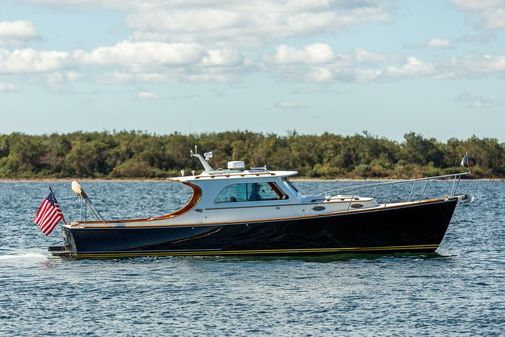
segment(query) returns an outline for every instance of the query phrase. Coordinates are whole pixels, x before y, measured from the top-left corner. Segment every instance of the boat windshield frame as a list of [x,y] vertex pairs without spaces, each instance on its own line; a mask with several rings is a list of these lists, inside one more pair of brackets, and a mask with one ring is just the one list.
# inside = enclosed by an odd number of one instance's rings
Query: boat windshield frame
[[281,177],[284,182],[286,182],[287,185],[297,193],[299,193],[299,192],[298,188],[294,185],[294,183],[290,181],[287,177]]

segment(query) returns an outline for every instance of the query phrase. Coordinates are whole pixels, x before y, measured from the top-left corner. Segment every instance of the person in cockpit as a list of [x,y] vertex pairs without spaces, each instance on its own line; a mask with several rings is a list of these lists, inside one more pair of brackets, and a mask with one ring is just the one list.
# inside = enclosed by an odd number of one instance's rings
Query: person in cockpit
[[257,201],[262,199],[260,193],[260,184],[256,183],[253,183],[252,186],[252,190],[248,200],[251,201]]

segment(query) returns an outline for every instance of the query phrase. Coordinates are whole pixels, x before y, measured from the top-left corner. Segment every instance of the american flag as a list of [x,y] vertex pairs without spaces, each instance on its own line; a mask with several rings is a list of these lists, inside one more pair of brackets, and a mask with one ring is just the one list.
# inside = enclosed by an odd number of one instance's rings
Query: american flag
[[51,233],[59,222],[64,219],[64,218],[58,203],[52,191],[51,191],[47,197],[46,197],[37,211],[36,215],[33,221],[36,223],[43,233],[47,236],[51,234]]

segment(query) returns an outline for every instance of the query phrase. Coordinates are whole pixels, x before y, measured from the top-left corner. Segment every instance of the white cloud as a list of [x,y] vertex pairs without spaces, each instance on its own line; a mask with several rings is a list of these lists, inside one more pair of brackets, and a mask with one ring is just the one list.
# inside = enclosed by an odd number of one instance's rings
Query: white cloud
[[427,46],[433,48],[448,48],[452,46],[451,42],[449,39],[437,38],[432,38],[427,42]]
[[278,108],[283,109],[298,109],[302,107],[296,102],[292,101],[291,101],[281,101],[274,105]]
[[59,93],[66,94],[70,94],[75,92],[75,88],[73,82],[81,78],[80,74],[74,71],[66,71],[62,70],[60,71],[56,71],[45,75],[46,79],[47,86],[51,89]]
[[16,74],[33,73],[50,72],[59,70],[70,62],[70,56],[67,52],[57,51],[38,51],[30,48],[28,49],[20,49],[10,50],[0,49],[0,73]]
[[497,55],[484,54],[482,55],[470,56],[458,59],[453,59],[449,65],[453,67],[453,72],[458,75],[463,75],[480,76],[490,74],[496,74],[505,72],[505,56]]
[[462,9],[467,10],[480,11],[493,9],[500,6],[504,4],[503,0],[451,0],[452,3],[456,6]]
[[105,84],[119,84],[140,82],[151,83],[180,82],[228,82],[237,80],[238,76],[235,71],[229,71],[218,68],[205,68],[205,67],[190,69],[194,67],[188,67],[176,68],[157,71],[135,72],[124,72],[126,71],[108,72],[98,76],[98,81]]
[[135,76],[131,73],[119,71],[114,71],[116,72],[107,72],[99,76],[98,81],[102,83],[109,84],[114,84],[125,83],[133,80]]
[[485,27],[492,29],[505,28],[505,0],[451,0],[451,2],[455,7],[468,13],[476,16],[480,18],[483,22]]
[[109,70],[100,76],[100,81],[106,83],[115,83],[135,81],[150,82],[189,81],[206,81],[223,82],[233,80],[238,73],[246,71],[250,65],[246,59],[237,50],[228,48],[219,48],[207,49],[202,45],[194,43],[141,42],[124,41],[111,46],[100,47],[90,51],[77,50],[72,54],[77,64],[92,66]]
[[307,45],[299,49],[285,45],[278,46],[274,55],[270,57],[266,57],[265,60],[270,63],[279,64],[308,63],[318,64],[319,63],[328,63],[334,60],[335,56],[330,46],[322,43],[316,43],[314,44]]
[[28,21],[23,21],[19,20],[17,21],[0,21],[0,44],[7,45],[15,45],[20,43],[38,38],[38,35],[32,22]]
[[[273,54],[263,56],[263,70],[293,80],[303,82],[330,82],[334,81],[351,82],[362,82],[389,81],[410,78],[426,78],[435,79],[458,78],[468,78],[480,76],[490,76],[505,73],[505,56],[485,54],[456,58],[429,60],[431,61],[422,60],[414,56],[403,58],[395,54],[390,55],[375,53],[362,49],[355,49],[354,53],[344,54],[336,54],[329,46],[322,44],[323,48],[312,48],[313,44],[297,48],[284,45],[279,46]],[[327,50],[320,54],[306,52],[312,50]],[[329,55],[324,57],[318,57],[321,55]]]
[[[76,57],[75,64],[95,65],[100,73],[100,81],[104,83],[144,82],[148,83],[185,81],[190,82],[226,82],[242,78],[246,73],[260,69],[268,74],[275,75],[301,82],[330,82],[334,81],[351,82],[363,82],[386,81],[423,77],[432,79],[459,78],[496,75],[505,72],[505,56],[488,54],[432,61],[421,60],[414,56],[402,58],[395,54],[391,55],[375,53],[362,49],[355,49],[352,53],[336,54],[328,45],[319,43],[298,47],[280,45],[273,54],[267,54],[260,58],[264,62],[255,64],[252,60],[245,60],[238,51],[227,49],[206,49],[197,44],[194,49],[180,49],[185,52],[194,50],[198,51],[192,59],[192,63],[183,63],[188,59],[173,52],[171,43],[157,43],[156,46],[167,46],[167,57],[163,57],[165,48],[160,48],[160,54],[151,57],[152,48],[139,48],[147,44],[133,42],[124,45],[134,47],[128,52],[123,45],[115,51],[115,46],[99,48],[100,52],[92,51],[88,53],[82,51],[75,53]],[[120,57],[121,52],[125,53]]]
[[495,28],[504,28],[505,26],[505,6],[501,8],[498,8],[489,13],[487,17],[487,23],[488,27]]
[[404,65],[398,66],[390,66],[385,69],[385,72],[388,77],[396,78],[407,77],[414,77],[434,75],[435,71],[435,67],[431,64],[423,62],[419,60],[415,57],[408,57]]
[[27,2],[35,4],[47,5],[60,7],[65,6],[95,7],[103,8],[126,9],[132,9],[142,7],[152,7],[159,3],[163,0],[145,0],[141,1],[135,0],[24,0]]
[[202,65],[209,66],[229,66],[238,65],[244,61],[242,56],[237,50],[229,49],[217,49],[213,50],[209,50],[206,55],[202,60]]
[[74,51],[74,56],[79,62],[87,64],[93,64],[105,66],[108,65],[121,65],[131,67],[150,67],[155,65],[160,66],[172,66],[194,64],[200,62],[206,54],[205,50],[199,45],[192,43],[175,43],[153,42],[137,42],[123,41],[112,46],[96,48],[90,52],[80,50]]
[[285,45],[279,45],[273,55],[263,55],[263,65],[265,70],[277,72],[284,76],[290,77],[296,80],[306,81],[325,82],[331,81],[338,77],[342,77],[341,70],[351,67],[353,62],[352,56],[348,54],[335,54],[329,45],[321,43],[316,43],[298,47],[293,47]]
[[475,109],[485,109],[494,107],[498,104],[493,100],[488,98],[486,98],[480,95],[469,92],[463,92],[454,99],[457,101],[466,103],[468,107]]
[[[244,74],[261,66],[260,62],[246,58],[242,53],[260,45],[267,45],[270,41],[293,37],[318,35],[324,33],[332,33],[345,28],[369,22],[385,22],[389,20],[389,0],[370,1],[366,0],[288,0],[281,2],[274,0],[253,0],[246,2],[230,0],[144,0],[24,0],[41,5],[110,8],[122,10],[126,13],[125,24],[132,32],[127,40],[108,46],[103,46],[90,50],[78,50],[71,52],[68,60],[48,70],[48,72],[67,71],[70,66],[80,67],[85,66],[91,71],[96,70],[98,80],[104,83],[188,81],[209,81],[222,82],[240,79]],[[302,73],[303,79],[323,82],[350,76],[334,69],[346,66],[353,60],[351,55],[336,55],[328,44],[312,43],[299,48],[281,45],[270,59],[265,59],[266,64],[292,65],[295,72]],[[362,59],[370,59],[378,55],[362,55]],[[302,71],[296,69],[296,64],[301,64]],[[27,65],[19,73],[29,71]],[[0,74],[2,69],[0,55]]]
[[368,63],[373,64],[384,63],[387,59],[386,55],[378,53],[373,53],[361,48],[358,48],[354,50],[355,56],[356,61],[359,63]]
[[[208,69],[202,70],[204,68],[212,68],[235,67],[243,65],[245,61],[239,51],[227,48],[221,49],[212,49],[208,50],[201,45],[196,43],[139,42],[123,41],[112,46],[100,47],[88,52],[80,50],[75,51],[73,55],[76,61],[81,64],[88,65],[119,67],[128,69],[128,72],[150,74],[162,74],[171,77],[181,72],[192,73],[206,72],[213,71]],[[116,75],[120,74],[124,74],[124,72],[116,72]],[[120,77],[126,79],[124,75]]]
[[326,82],[330,81],[334,79],[334,75],[332,71],[330,69],[323,67],[313,67],[308,73],[306,77],[309,81],[322,82]]
[[347,1],[338,0],[328,1],[298,1],[252,0],[247,2],[222,0],[222,1],[153,2],[133,10],[126,20],[126,25],[134,31],[133,38],[138,41],[154,40],[163,41],[190,41],[204,43],[212,42],[222,45],[244,46],[249,47],[287,37],[318,34],[336,31],[351,26],[366,22],[384,22],[390,19],[385,1],[359,1],[351,3]]
[[127,18],[127,24],[131,27],[141,30],[165,32],[176,32],[186,34],[209,31],[222,31],[236,27],[239,27],[243,18],[239,13],[226,9],[200,8],[186,8],[177,6],[177,8],[136,13]]
[[445,59],[422,60],[414,56],[403,58],[397,54],[383,54],[357,48],[347,53],[337,53],[328,44],[314,43],[295,47],[283,44],[277,47],[273,53],[260,56],[256,56],[256,60],[243,57],[240,51],[230,48],[208,48],[204,45],[196,43],[143,42],[123,41],[113,45],[95,48],[89,51],[77,50],[72,52],[60,51],[40,51],[29,48],[12,50],[0,49],[0,74],[9,74],[35,76],[42,74],[42,79],[52,87],[63,88],[64,84],[81,78],[81,74],[86,74],[85,78],[109,84],[127,83],[204,82],[227,82],[239,80],[248,73],[258,71],[300,82],[313,82],[324,83],[336,81],[345,82],[365,82],[388,81],[421,77],[433,79],[456,78],[467,78],[505,74],[505,55],[487,54]]
[[477,77],[499,75],[505,73],[505,56],[497,55],[484,54],[480,55],[467,56],[458,58],[440,59],[435,62],[423,62],[414,57],[409,57],[404,65],[400,66],[390,66],[385,68],[385,75],[393,78],[402,77],[428,77],[434,79],[461,78],[472,78]]
[[156,100],[160,99],[160,97],[157,93],[146,91],[141,91],[139,92],[138,93],[138,98],[145,100]]
[[379,79],[383,76],[383,69],[379,68],[378,69],[374,68],[359,68],[354,70],[354,76],[355,80],[362,82],[371,82],[375,81]]
[[7,82],[0,82],[0,92],[9,92],[16,91],[18,90],[16,86],[14,84]]
[[[435,74],[435,66],[421,61],[414,57],[407,58],[403,64],[396,64],[398,57],[384,54],[370,52],[362,48],[355,49],[353,54],[335,54],[327,44],[317,44],[297,48],[284,45],[279,46],[273,55],[266,55],[262,58],[265,62],[265,69],[274,71],[282,75],[299,81],[320,82],[340,81],[347,82],[355,81],[366,82],[424,76],[430,76]],[[308,51],[320,51],[318,53]]]
[[267,0],[236,1],[232,0],[176,0],[170,1],[152,0],[24,0],[34,3],[55,6],[76,6],[120,9],[127,12],[126,25],[133,30],[132,36],[135,41],[195,42],[204,43],[211,41],[222,45],[247,46],[262,44],[270,40],[276,40],[286,37],[326,33],[367,22],[385,22],[389,20],[389,1],[385,0],[370,1],[366,0],[349,1],[345,0],[289,0],[285,1]]
[[62,89],[64,85],[68,83],[69,82],[74,81],[80,78],[80,74],[74,71],[57,71],[52,73],[48,74],[47,79],[47,83],[53,88]]
[[476,109],[483,109],[490,108],[494,106],[494,103],[486,101],[480,100],[475,100],[470,103],[470,107]]

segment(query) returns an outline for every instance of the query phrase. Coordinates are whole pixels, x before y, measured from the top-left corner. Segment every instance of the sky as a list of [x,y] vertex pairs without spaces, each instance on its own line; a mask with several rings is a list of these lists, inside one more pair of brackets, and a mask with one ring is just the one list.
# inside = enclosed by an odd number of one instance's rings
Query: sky
[[214,132],[230,130],[247,130],[281,134],[291,131],[307,134],[329,132],[347,135],[366,131],[377,136],[398,140],[411,131],[439,139],[477,137],[493,137],[505,142],[505,0],[448,0],[444,1],[346,0],[171,0],[1,0],[0,5],[0,133],[20,132],[38,134],[57,132],[117,130],[140,130],[160,134]]

